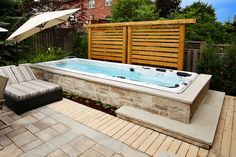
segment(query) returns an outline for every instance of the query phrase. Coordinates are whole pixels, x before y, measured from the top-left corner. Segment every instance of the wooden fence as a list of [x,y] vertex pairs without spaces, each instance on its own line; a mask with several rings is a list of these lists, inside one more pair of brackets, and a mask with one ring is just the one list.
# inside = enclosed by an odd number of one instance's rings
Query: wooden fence
[[58,29],[48,29],[37,34],[31,37],[30,40],[32,41],[32,45],[31,48],[33,52],[42,51],[44,51],[48,49],[46,48],[53,47],[59,47],[66,51],[71,51],[73,47],[75,39],[75,34],[74,30],[70,29],[56,28]]
[[116,61],[124,63],[157,66],[169,67],[178,69],[183,71],[184,55],[185,26],[187,24],[195,23],[197,21],[194,19],[183,19],[181,20],[170,20],[156,21],[134,22],[120,23],[98,24],[93,24],[88,26],[88,30],[89,34],[88,41],[89,45],[88,46],[89,59],[95,59]]

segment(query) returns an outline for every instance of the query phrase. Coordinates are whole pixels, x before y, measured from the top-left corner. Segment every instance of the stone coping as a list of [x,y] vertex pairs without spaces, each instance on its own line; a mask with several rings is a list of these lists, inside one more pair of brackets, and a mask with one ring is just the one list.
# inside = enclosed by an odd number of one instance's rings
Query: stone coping
[[31,68],[39,69],[58,74],[62,75],[66,75],[72,77],[90,81],[92,82],[96,82],[106,84],[108,85],[126,89],[136,91],[142,92],[148,94],[159,96],[170,99],[190,104],[192,104],[195,99],[204,86],[210,81],[212,75],[200,74],[198,77],[184,92],[179,94],[175,93],[172,93],[164,91],[149,88],[125,83],[123,82],[116,81],[104,79],[101,78],[88,75],[71,72],[64,70],[58,69],[51,67],[33,64],[29,64]]
[[206,95],[203,101],[199,106],[197,110],[191,119],[190,123],[184,123],[177,121],[158,115],[153,114],[149,112],[130,107],[124,106],[117,110],[118,117],[143,125],[150,128],[164,133],[175,137],[195,145],[209,149],[209,148],[213,143],[214,138],[218,123],[225,94],[226,93],[215,91],[209,90]]

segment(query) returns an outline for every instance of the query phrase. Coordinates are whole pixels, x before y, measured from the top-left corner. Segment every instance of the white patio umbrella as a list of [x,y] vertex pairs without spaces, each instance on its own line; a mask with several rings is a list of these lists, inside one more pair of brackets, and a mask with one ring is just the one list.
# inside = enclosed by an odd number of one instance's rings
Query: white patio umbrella
[[11,40],[17,42],[19,42],[41,31],[56,25],[66,22],[70,16],[79,10],[80,9],[69,9],[71,10],[66,10],[50,12],[46,12],[35,16],[31,18],[26,22],[12,34],[7,39],[7,40]]
[[8,32],[8,30],[4,28],[0,27],[0,32]]

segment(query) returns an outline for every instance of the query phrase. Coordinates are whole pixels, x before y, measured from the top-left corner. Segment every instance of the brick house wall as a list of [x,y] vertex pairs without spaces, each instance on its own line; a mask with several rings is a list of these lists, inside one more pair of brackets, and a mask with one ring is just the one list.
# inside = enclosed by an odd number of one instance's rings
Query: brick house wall
[[87,9],[87,14],[88,18],[94,17],[93,18],[93,20],[105,19],[111,15],[111,6],[105,6],[105,0],[95,0],[95,8],[89,8],[89,0],[84,0],[84,4]]
[[[67,0],[69,1],[64,4],[64,5],[68,5],[70,3],[74,5],[76,5],[76,2],[82,2],[85,8],[87,8],[86,12],[87,16],[87,19],[90,20],[100,20],[107,19],[111,14],[111,6],[106,6],[105,4],[105,0],[95,0],[95,7],[93,8],[89,8],[89,0]],[[112,4],[114,4],[114,1],[116,0],[112,0]],[[74,8],[72,5],[71,8],[73,7]],[[74,3],[71,3],[72,2]]]

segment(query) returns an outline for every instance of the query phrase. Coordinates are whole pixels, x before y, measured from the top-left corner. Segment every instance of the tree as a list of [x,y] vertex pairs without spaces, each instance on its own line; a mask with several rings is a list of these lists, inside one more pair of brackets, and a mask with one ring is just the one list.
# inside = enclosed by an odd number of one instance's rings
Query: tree
[[226,43],[230,41],[230,34],[227,32],[228,28],[224,25],[216,20],[216,16],[215,9],[210,5],[206,3],[199,1],[200,2],[195,2],[191,5],[186,7],[180,12],[176,13],[172,13],[172,16],[177,19],[191,18],[195,18],[197,21],[197,23],[193,25],[189,25],[187,28],[186,36],[187,40],[202,41],[209,41],[217,43]]
[[181,0],[157,0],[155,1],[156,7],[156,12],[159,12],[159,16],[165,18],[169,17],[169,15],[173,12],[175,12],[179,10],[180,8],[180,6]]
[[143,21],[154,20],[158,19],[158,15],[155,13],[155,7],[154,3],[150,0],[118,0],[112,8],[111,19],[111,21],[116,22],[135,21]]
[[17,58],[15,54],[15,49],[16,51],[15,44],[11,42],[5,42],[5,40],[9,35],[11,33],[15,30],[11,28],[15,25],[15,23],[21,19],[22,19],[22,13],[20,9],[21,7],[21,1],[19,0],[1,0],[0,3],[0,26],[9,30],[9,32],[4,33],[0,33],[0,65],[12,64],[16,62]]
[[196,18],[198,23],[207,23],[216,22],[216,15],[215,10],[212,5],[207,4],[209,3],[203,3],[205,2],[197,1],[199,2],[194,2],[192,5],[188,6],[187,6],[183,9],[179,15],[179,18]]

